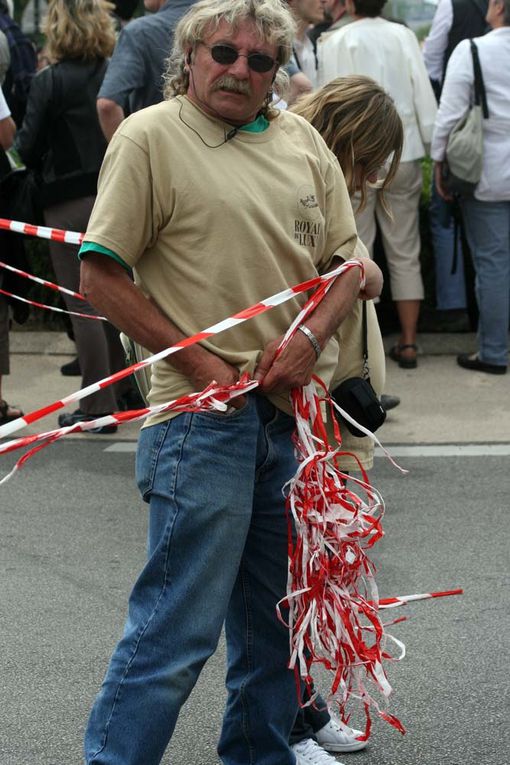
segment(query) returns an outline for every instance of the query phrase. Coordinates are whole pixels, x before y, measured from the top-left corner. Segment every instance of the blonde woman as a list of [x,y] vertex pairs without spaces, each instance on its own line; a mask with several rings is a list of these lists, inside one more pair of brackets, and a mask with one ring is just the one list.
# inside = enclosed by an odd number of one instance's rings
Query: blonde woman
[[[115,31],[111,11],[114,6],[104,0],[51,0],[45,22],[46,54],[52,63],[37,74],[32,83],[24,121],[16,141],[17,149],[27,166],[39,170],[42,177],[42,204],[47,226],[85,232],[95,198],[98,174],[106,147],[106,142],[99,125],[96,110],[96,97],[115,43]],[[116,331],[108,323],[72,316],[72,322],[84,387],[106,376],[123,365],[123,355]],[[52,264],[59,284],[75,291],[79,291],[79,264],[76,247],[52,241],[49,246]],[[63,426],[115,411],[118,407],[114,391],[110,386],[84,399],[78,411],[61,415],[58,422]],[[65,300],[68,310],[91,314],[98,313],[82,301],[66,295]],[[107,426],[99,432],[112,432],[117,426]]]
[[[350,195],[359,194],[362,209],[366,202],[367,186],[377,187],[384,205],[384,192],[391,183],[398,169],[403,141],[403,127],[392,98],[372,79],[359,75],[335,78],[313,94],[300,99],[291,110],[303,117],[316,128],[340,163]],[[331,386],[332,390],[344,380],[361,374],[363,364],[362,343],[362,302],[358,300],[353,310],[337,331],[340,353],[338,366]],[[373,302],[369,301],[367,305],[368,341],[368,353],[371,382],[380,397],[384,386],[385,370],[384,349]],[[364,468],[372,467],[373,445],[369,439],[353,437],[344,427],[342,434],[344,448],[355,451]],[[355,459],[346,459],[344,469],[358,469]],[[366,247],[359,241],[357,254],[367,256]]]
[[[391,98],[380,86],[368,77],[355,75],[334,79],[314,94],[301,98],[291,110],[302,116],[318,130],[340,163],[351,197],[357,192],[364,206],[368,183],[378,188],[384,205],[384,191],[390,184],[398,168],[403,142],[402,123]],[[365,747],[367,742],[358,740],[359,731],[341,729],[331,717],[323,700],[319,698],[314,707],[300,708],[290,739],[296,758],[297,765],[336,765],[337,761],[327,752],[340,753],[353,752]],[[344,380],[362,374],[363,364],[362,335],[362,302],[358,300],[349,316],[342,322],[336,334],[340,350],[338,365],[331,386],[332,390]],[[367,301],[368,355],[371,383],[380,397],[384,385],[385,369],[384,349],[373,302]],[[342,470],[359,470],[359,463],[367,470],[373,466],[373,442],[367,438],[358,438],[350,434],[346,427],[341,427],[342,448],[356,457],[341,456]],[[355,255],[367,256],[366,247],[360,242]],[[332,423],[328,422],[328,434],[333,438]]]

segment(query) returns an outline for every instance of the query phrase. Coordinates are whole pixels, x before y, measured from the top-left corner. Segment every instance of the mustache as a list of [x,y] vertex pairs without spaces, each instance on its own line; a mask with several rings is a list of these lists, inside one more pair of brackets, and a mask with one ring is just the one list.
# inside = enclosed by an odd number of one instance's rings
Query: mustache
[[249,96],[251,95],[251,89],[249,83],[243,80],[239,80],[229,75],[225,75],[214,82],[212,89],[212,91],[224,90]]

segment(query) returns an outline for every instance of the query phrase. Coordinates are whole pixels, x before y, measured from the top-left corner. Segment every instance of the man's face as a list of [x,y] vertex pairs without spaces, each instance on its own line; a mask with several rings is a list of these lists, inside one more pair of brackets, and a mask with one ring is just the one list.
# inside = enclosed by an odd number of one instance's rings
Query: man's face
[[502,8],[503,3],[499,0],[489,0],[487,13],[485,19],[487,24],[493,28],[498,25],[498,19],[500,15]]
[[[263,105],[279,64],[276,62],[277,46],[268,43],[260,37],[255,25],[250,19],[240,24],[235,32],[227,22],[221,21],[213,33],[205,35],[203,40],[195,46],[195,52],[191,53],[190,76],[187,95],[206,112],[234,125],[241,125],[253,121]],[[218,44],[227,45],[236,50],[239,56],[232,64],[220,64],[213,59],[210,48]],[[249,67],[247,56],[254,53],[264,54],[276,61],[268,72],[257,72]]]
[[293,13],[297,18],[310,24],[318,24],[324,20],[324,15],[322,7],[323,0],[294,0],[289,4]]
[[337,15],[343,7],[343,2],[340,0],[320,0],[320,2],[325,19],[330,21],[336,19]]
[[164,0],[144,0],[144,5],[145,9],[152,13],[156,13],[164,3],[166,1]]

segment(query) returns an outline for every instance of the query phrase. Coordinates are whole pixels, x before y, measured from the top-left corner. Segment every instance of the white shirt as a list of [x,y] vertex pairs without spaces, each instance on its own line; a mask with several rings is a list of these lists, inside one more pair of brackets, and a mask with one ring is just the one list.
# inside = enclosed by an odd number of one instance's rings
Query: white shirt
[[11,113],[7,104],[5,98],[1,89],[0,90],[0,120],[3,120],[7,118],[11,115]]
[[318,42],[318,82],[320,86],[339,76],[360,74],[373,78],[392,96],[404,126],[404,141],[402,161],[411,161],[423,157],[431,138],[437,106],[416,36],[411,30],[402,25],[378,17],[357,20],[332,33],[322,35]]
[[313,44],[309,37],[305,34],[303,41],[295,37],[293,44],[293,48],[295,52],[296,63],[301,70],[311,82],[314,90],[317,85],[317,74],[315,53]]
[[10,51],[7,39],[4,33],[0,30],[0,86],[4,82],[6,73],[10,66]]
[[425,63],[430,79],[441,82],[443,78],[444,57],[448,46],[448,41],[453,22],[453,9],[452,0],[439,0],[436,12],[428,35],[424,42],[423,49],[423,55]]
[[[510,200],[510,26],[505,26],[494,30],[482,37],[475,38],[486,92],[489,116],[484,122],[484,150],[482,175],[474,196],[481,201],[497,201]],[[471,105],[474,97],[474,78],[470,42],[466,38],[457,45],[448,62],[442,94],[433,134],[431,155],[434,160],[441,161],[445,158],[448,137],[455,124],[464,116]]]

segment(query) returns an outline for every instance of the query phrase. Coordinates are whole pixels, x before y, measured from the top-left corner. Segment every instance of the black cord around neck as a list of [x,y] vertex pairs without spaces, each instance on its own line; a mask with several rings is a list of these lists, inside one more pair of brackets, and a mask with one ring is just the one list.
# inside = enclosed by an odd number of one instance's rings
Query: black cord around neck
[[205,140],[199,132],[183,118],[182,113],[183,105],[183,101],[180,101],[179,111],[178,116],[182,123],[185,125],[197,135],[203,144],[207,147],[211,149],[215,149],[219,148],[227,143],[231,140],[238,134],[239,128],[233,127],[228,131],[224,130],[224,140],[214,146],[206,142]]

